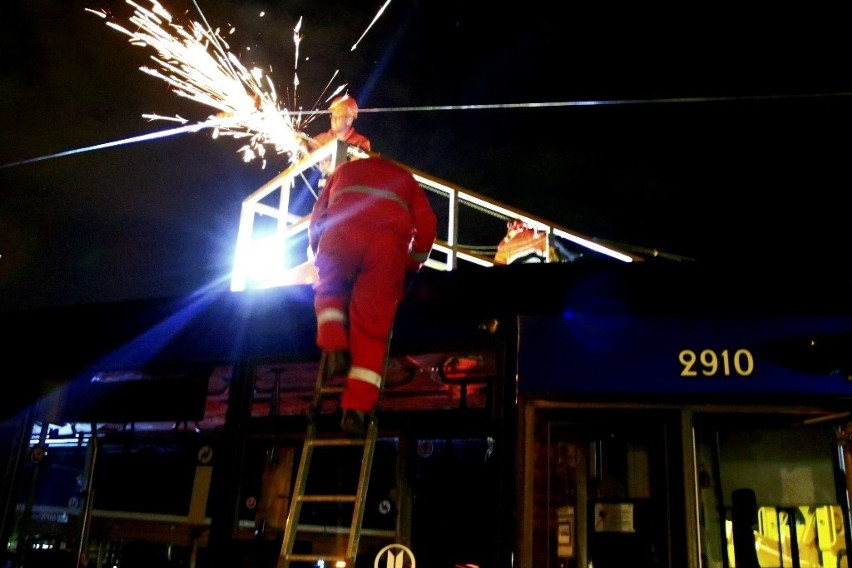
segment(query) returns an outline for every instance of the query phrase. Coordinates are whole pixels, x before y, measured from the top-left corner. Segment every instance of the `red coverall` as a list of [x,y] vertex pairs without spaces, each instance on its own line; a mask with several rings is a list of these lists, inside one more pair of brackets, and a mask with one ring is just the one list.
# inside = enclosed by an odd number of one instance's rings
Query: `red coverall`
[[330,175],[312,211],[309,226],[309,243],[314,253],[317,278],[314,284],[317,325],[317,345],[324,351],[350,351],[351,367],[341,400],[341,407],[370,412],[377,404],[382,383],[390,333],[398,305],[403,295],[405,272],[417,272],[428,257],[435,239],[437,220],[424,191],[409,172],[383,157],[375,156],[342,163]]
[[[345,136],[339,139],[347,143],[358,147],[369,152],[371,149],[371,144],[369,139],[355,130],[354,127],[350,127]],[[330,129],[317,135],[314,139],[313,149],[319,148],[337,137],[333,129]]]

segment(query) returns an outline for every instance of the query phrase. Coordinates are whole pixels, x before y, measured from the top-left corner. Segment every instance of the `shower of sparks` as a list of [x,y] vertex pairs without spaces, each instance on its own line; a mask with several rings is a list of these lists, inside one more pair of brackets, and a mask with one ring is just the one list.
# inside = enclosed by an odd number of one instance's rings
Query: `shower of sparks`
[[[156,65],[139,68],[145,73],[168,83],[176,94],[207,106],[218,112],[195,127],[213,129],[213,137],[226,136],[246,142],[239,150],[245,162],[259,158],[263,161],[269,146],[280,154],[289,153],[291,161],[296,161],[306,153],[305,136],[299,129],[298,116],[291,113],[280,103],[272,80],[258,66],[248,70],[229,49],[229,45],[217,29],[192,20],[186,27],[174,22],[170,13],[157,0],[150,0],[151,8],[147,9],[130,0],[126,0],[134,9],[129,28],[111,21],[105,22],[108,26],[128,36],[130,43],[136,46],[153,48],[158,53],[151,58]],[[187,119],[150,114],[144,118],[187,123]],[[294,32],[294,40],[298,46],[301,19]],[[86,10],[104,18],[105,12]]]
[[[266,148],[271,146],[280,154],[287,153],[293,163],[308,153],[306,142],[311,138],[301,130],[325,111],[288,110],[279,100],[273,82],[258,68],[247,69],[229,49],[227,41],[207,23],[197,3],[192,0],[203,22],[190,21],[187,27],[174,22],[170,13],[156,0],[148,0],[152,7],[145,9],[134,0],[125,0],[135,9],[127,27],[112,21],[105,22],[108,26],[126,35],[133,46],[154,48],[158,55],[150,57],[156,64],[152,67],[140,67],[143,72],[168,83],[176,94],[208,106],[217,112],[203,121],[193,123],[179,116],[143,115],[146,119],[176,122],[181,126],[167,130],[0,165],[0,169],[76,154],[206,129],[211,129],[213,137],[227,136],[246,142],[239,150],[246,162],[259,158],[265,163]],[[292,31],[295,48],[293,108],[299,83],[297,75],[302,22],[301,17]],[[331,95],[325,96],[340,70],[335,71],[311,108],[316,109],[319,101],[329,102],[348,87],[347,83],[337,86]],[[390,0],[386,0],[351,50],[355,49],[388,7]],[[86,7],[86,11],[106,20],[108,16],[106,10],[93,10]],[[236,30],[230,26],[226,35],[233,35]],[[371,109],[375,112],[385,109]]]

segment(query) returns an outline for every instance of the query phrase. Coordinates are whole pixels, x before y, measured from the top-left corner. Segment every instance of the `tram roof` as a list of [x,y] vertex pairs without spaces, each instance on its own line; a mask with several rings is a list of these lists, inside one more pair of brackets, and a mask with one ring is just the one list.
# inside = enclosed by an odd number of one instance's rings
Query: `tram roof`
[[[409,288],[400,308],[396,323],[400,330],[415,329],[428,319],[450,327],[454,321],[533,314],[556,314],[570,305],[574,309],[616,309],[651,315],[758,317],[810,314],[852,314],[852,283],[841,274],[817,274],[780,267],[775,270],[755,269],[722,270],[693,263],[647,262],[628,264],[605,261],[585,261],[572,263],[527,264],[489,267],[466,266],[452,271],[423,270]],[[189,296],[96,303],[7,312],[0,319],[5,325],[9,354],[35,353],[34,358],[88,358],[87,354],[122,345],[144,334],[162,344],[181,345],[195,341],[200,354],[224,351],[235,345],[250,345],[260,353],[273,348],[296,352],[310,352],[314,348],[313,292],[308,284],[238,292],[221,289]]]

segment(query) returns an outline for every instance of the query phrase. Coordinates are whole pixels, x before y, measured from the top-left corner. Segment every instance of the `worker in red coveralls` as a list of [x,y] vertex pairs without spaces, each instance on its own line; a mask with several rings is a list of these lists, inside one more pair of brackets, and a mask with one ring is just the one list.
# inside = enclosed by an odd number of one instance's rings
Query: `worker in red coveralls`
[[358,114],[358,104],[350,95],[346,94],[334,99],[328,107],[331,113],[330,124],[330,129],[317,135],[313,140],[309,140],[309,149],[314,150],[336,139],[358,147],[369,152],[372,146],[369,139],[355,130],[354,122]]
[[437,220],[425,193],[408,171],[386,158],[373,156],[342,163],[331,173],[311,213],[309,227],[309,242],[318,274],[314,284],[317,325],[317,344],[326,354],[334,374],[347,375],[340,405],[343,410],[341,428],[346,435],[363,438],[367,415],[375,409],[380,395],[390,334],[398,305],[403,295],[406,273],[417,273],[427,259],[436,237]]
[[494,263],[503,265],[517,262],[521,263],[532,262],[546,262],[549,255],[554,256],[551,260],[556,260],[553,252],[549,250],[549,241],[548,236],[545,232],[535,230],[520,219],[513,219],[507,222],[507,234],[498,245],[497,251],[494,258]]

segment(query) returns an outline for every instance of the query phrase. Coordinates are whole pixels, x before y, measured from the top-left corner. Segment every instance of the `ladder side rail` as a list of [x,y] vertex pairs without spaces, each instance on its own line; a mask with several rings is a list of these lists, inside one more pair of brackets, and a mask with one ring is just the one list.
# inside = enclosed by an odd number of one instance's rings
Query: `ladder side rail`
[[[314,441],[316,437],[316,415],[309,418],[307,431],[302,450],[298,469],[286,522],[281,551],[279,557],[278,568],[288,568],[291,558],[299,528],[299,522],[302,506],[307,485],[308,476],[315,446]],[[310,411],[312,413],[318,413],[321,389],[325,381],[327,354],[323,352],[320,359],[315,390],[314,403]]]
[[354,567],[359,546],[367,493],[369,488],[370,477],[377,437],[377,422],[375,416],[369,423],[363,458],[361,464],[358,487],[355,497],[355,505],[352,518],[347,553],[347,557],[351,560],[349,566]]
[[308,433],[301,453],[299,466],[286,522],[282,545],[282,552],[279,559],[278,568],[287,568],[289,564],[296,541],[304,494],[306,489],[308,475],[313,454],[313,446],[309,443],[315,434],[315,426],[309,424]]

